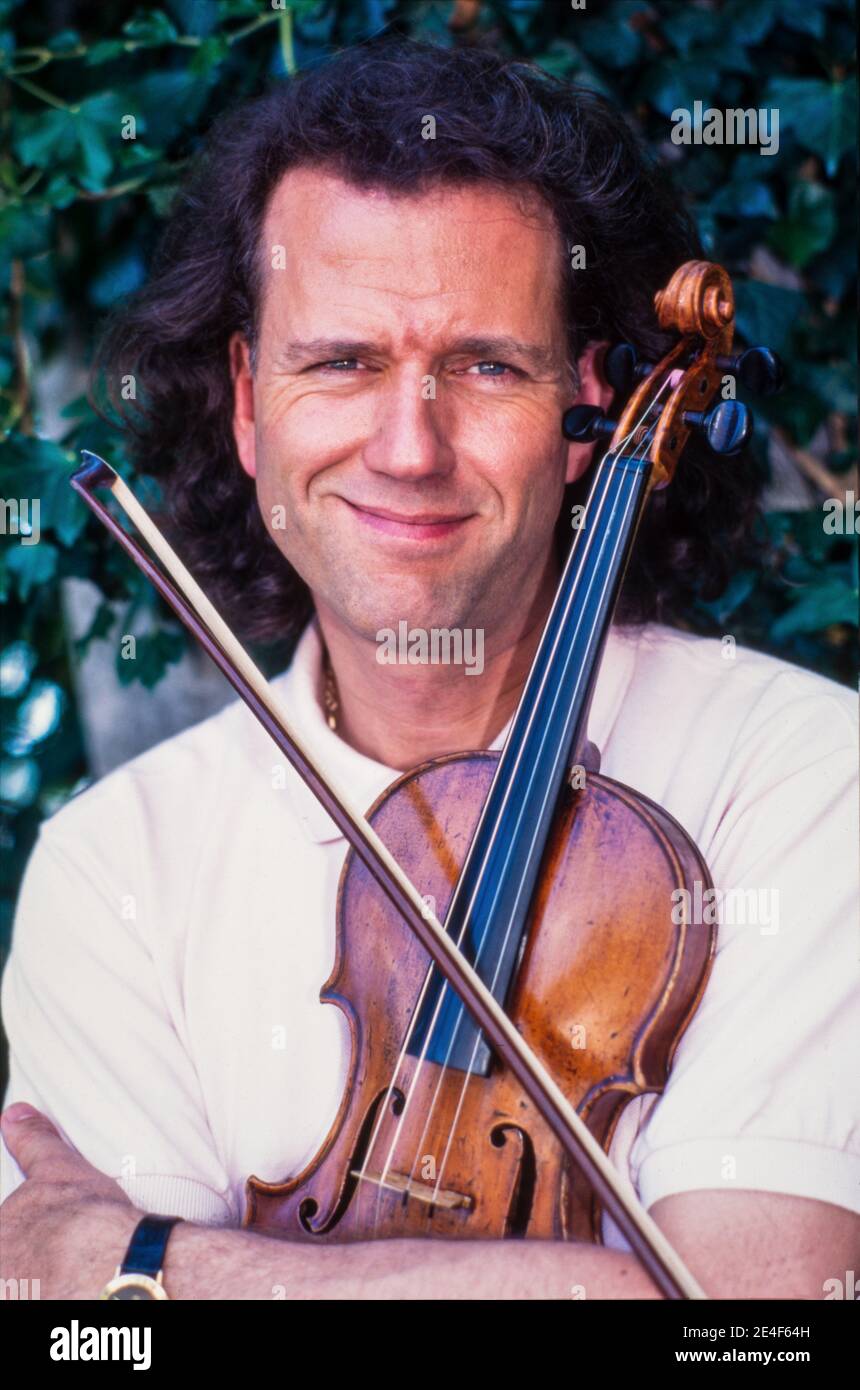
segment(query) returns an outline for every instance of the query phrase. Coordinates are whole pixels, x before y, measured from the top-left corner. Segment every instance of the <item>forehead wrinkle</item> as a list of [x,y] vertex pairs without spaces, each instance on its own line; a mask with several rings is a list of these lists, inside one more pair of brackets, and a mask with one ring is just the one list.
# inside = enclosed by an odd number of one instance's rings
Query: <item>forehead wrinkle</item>
[[460,295],[468,291],[468,287],[464,286],[445,289],[438,285],[424,289],[417,288],[413,289],[406,288],[400,289],[388,284],[380,286],[374,283],[354,282],[349,288],[364,289],[378,294],[381,290],[386,295],[405,300],[445,299]]

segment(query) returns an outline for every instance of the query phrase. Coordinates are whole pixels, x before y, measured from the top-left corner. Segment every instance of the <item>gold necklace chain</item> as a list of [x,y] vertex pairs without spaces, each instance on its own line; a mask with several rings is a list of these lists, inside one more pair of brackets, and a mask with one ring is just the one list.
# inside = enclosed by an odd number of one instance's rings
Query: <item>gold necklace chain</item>
[[336,731],[340,706],[337,684],[327,648],[324,648],[323,659],[323,701],[328,725],[331,730]]

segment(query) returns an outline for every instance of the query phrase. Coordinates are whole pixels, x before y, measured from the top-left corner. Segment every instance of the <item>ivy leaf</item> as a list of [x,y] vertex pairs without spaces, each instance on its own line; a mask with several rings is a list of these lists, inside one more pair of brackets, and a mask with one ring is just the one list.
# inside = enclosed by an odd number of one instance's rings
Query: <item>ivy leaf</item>
[[[215,6],[211,7],[217,11],[218,18],[222,21],[226,20],[253,17],[258,13],[258,0],[216,0]],[[189,1],[194,4],[194,0]]]
[[138,247],[128,248],[107,260],[103,266],[90,282],[89,295],[92,302],[100,308],[107,308],[121,299],[126,298],[139,288],[145,278],[145,265]]
[[704,60],[680,64],[674,58],[661,58],[648,69],[638,87],[637,95],[639,99],[649,102],[658,111],[669,118],[673,111],[680,108],[692,111],[695,100],[701,100],[707,104],[716,91],[719,83],[719,70],[714,63]]
[[729,0],[724,12],[724,20],[728,31],[738,42],[755,46],[763,40],[779,20],[779,12],[772,0]]
[[89,404],[86,395],[79,395],[62,408],[60,412],[60,416],[65,419],[73,419],[89,412]]
[[735,285],[736,319],[738,330],[748,344],[763,343],[778,353],[784,348],[793,327],[803,310],[804,298],[799,292],[753,280]]
[[706,601],[700,600],[698,606],[712,617],[719,626],[725,623],[742,605],[754,590],[756,583],[756,576],[753,571],[743,570],[734,575],[724,591],[716,600]]
[[100,192],[106,187],[112,167],[112,158],[101,131],[84,119],[79,128],[79,145],[81,157],[79,163],[81,184],[89,191]]
[[[536,16],[541,8],[540,1],[536,4],[534,0],[508,0],[507,17],[513,29],[521,39],[527,39],[534,22]],[[365,26],[370,29],[375,17],[379,23],[383,22],[381,8],[378,16],[373,16],[366,13],[364,25],[360,26],[356,35],[356,42],[366,35],[362,32]]]
[[743,218],[761,218],[776,219],[780,214],[770,185],[762,179],[738,177],[723,185],[712,199],[710,205],[711,212],[722,215]]
[[824,159],[827,175],[833,178],[843,154],[854,148],[857,142],[857,96],[855,82],[829,82],[823,79],[786,77],[772,79],[766,88],[764,102],[778,110],[781,127],[793,132],[800,145]]
[[26,259],[43,254],[50,247],[50,218],[46,209],[24,204],[0,209],[0,243],[4,257]]
[[631,66],[639,58],[642,42],[640,34],[630,27],[629,22],[621,22],[612,18],[594,18],[585,20],[577,34],[578,44],[589,57],[611,69],[619,69]]
[[204,40],[196,50],[189,66],[189,71],[194,74],[205,77],[210,75],[215,68],[228,56],[230,49],[227,39],[223,36],[212,36]]
[[689,5],[666,16],[662,23],[662,31],[667,41],[675,47],[685,59],[694,46],[713,44],[720,38],[721,26],[720,15]]
[[108,637],[116,621],[116,616],[113,605],[102,597],[86,631],[74,643],[75,651],[79,657],[84,656],[92,642]]
[[135,655],[133,659],[123,657],[121,646],[117,653],[116,668],[120,684],[128,685],[137,679],[149,690],[162,679],[169,665],[177,663],[182,657],[186,643],[183,633],[165,628],[159,628],[152,632],[135,637]]
[[5,558],[5,568],[15,578],[18,595],[23,602],[27,601],[32,591],[52,580],[57,568],[58,554],[57,548],[48,541],[41,539],[36,544],[26,545],[20,542],[8,549]]
[[848,226],[839,229],[836,237],[830,247],[817,258],[809,273],[811,281],[822,294],[831,299],[838,301],[848,294],[855,278],[857,263],[856,240],[856,230]]
[[52,53],[59,54],[66,53],[77,48],[81,43],[80,35],[75,30],[68,29],[60,31],[48,39],[46,46]]
[[157,217],[164,218],[168,216],[174,201],[180,188],[180,184],[177,180],[168,183],[147,187],[146,192],[147,199]]
[[124,41],[116,39],[105,39],[97,42],[88,50],[85,61],[88,66],[94,66],[114,60],[125,55],[127,50]]
[[817,632],[833,624],[857,624],[858,596],[856,589],[842,580],[835,579],[826,581],[809,593],[805,595],[774,623],[771,629],[771,637],[778,642],[785,641],[788,637],[800,633]]
[[17,135],[13,141],[13,147],[23,164],[47,168],[52,162],[65,163],[74,151],[76,143],[76,134],[73,122],[66,112],[57,109],[36,113],[24,113],[17,118]]
[[86,526],[88,517],[87,509],[70,485],[69,480],[72,470],[72,464],[65,450],[51,441],[13,434],[6,440],[0,462],[0,492],[5,496],[24,497],[39,502],[39,526],[42,531],[52,530],[65,547],[73,545]]
[[600,74],[598,69],[590,63],[575,45],[559,38],[555,38],[543,53],[537,56],[536,60],[542,69],[553,76],[565,79],[575,78],[577,84],[593,90],[603,95],[609,95],[609,87]]
[[736,44],[725,40],[720,43],[719,56],[719,66],[724,73],[752,74],[756,72],[756,65],[751,59],[746,49]]
[[[221,13],[222,7],[218,0],[202,5],[199,0],[170,0],[170,11],[183,33],[200,37],[204,37],[220,26],[221,22],[225,16]],[[245,4],[245,13],[249,19],[255,16],[254,1]]]
[[127,111],[120,92],[107,91],[85,98],[79,105],[77,118],[79,144],[93,137],[96,132],[100,142],[106,139],[118,140],[120,136],[122,121]]
[[113,166],[113,157],[107,142],[108,138],[118,140],[123,112],[119,96],[111,91],[86,98],[69,111],[50,110],[37,113],[26,113],[18,117],[14,148],[24,164],[42,168],[55,167],[57,172],[76,173],[87,191],[102,191]]
[[819,38],[823,36],[825,28],[825,10],[829,0],[780,0],[778,19],[790,29]]
[[828,409],[852,415],[857,414],[856,374],[852,364],[843,362],[830,365],[809,363],[802,368],[802,380],[826,405]]
[[123,85],[125,111],[137,115],[145,120],[148,139],[153,148],[163,149],[197,119],[207,99],[209,87],[186,69],[180,70],[171,69],[166,71],[153,71],[140,78]]
[[43,201],[50,207],[61,209],[71,205],[78,198],[78,190],[65,173],[60,172],[52,176],[45,188],[43,195]]
[[154,46],[175,41],[179,36],[174,24],[164,12],[159,10],[151,11],[140,11],[122,27],[122,32],[130,39],[143,46]]
[[791,264],[801,269],[817,254],[827,248],[835,234],[837,222],[834,192],[821,184],[799,180],[792,187],[789,197],[788,216],[771,229],[769,243]]

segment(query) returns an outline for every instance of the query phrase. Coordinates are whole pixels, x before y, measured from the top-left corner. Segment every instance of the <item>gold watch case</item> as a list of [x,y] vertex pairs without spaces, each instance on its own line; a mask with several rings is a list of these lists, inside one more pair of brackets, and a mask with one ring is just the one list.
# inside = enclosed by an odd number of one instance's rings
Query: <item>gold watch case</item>
[[147,1300],[169,1300],[169,1296],[163,1285],[161,1270],[156,1278],[140,1273],[131,1273],[121,1274],[118,1268],[116,1275],[109,1281],[100,1295],[100,1300],[118,1301]]

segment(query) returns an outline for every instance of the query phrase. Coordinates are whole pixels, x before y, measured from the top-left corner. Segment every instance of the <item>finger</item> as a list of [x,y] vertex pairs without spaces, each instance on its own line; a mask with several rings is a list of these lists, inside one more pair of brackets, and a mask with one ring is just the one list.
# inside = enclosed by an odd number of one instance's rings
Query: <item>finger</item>
[[70,1181],[80,1176],[91,1167],[62,1136],[54,1124],[43,1114],[28,1104],[20,1102],[7,1108],[0,1117],[3,1138],[10,1152],[24,1173],[29,1177],[39,1176],[41,1170],[50,1166],[52,1179],[58,1178],[58,1168],[63,1170],[63,1177]]

